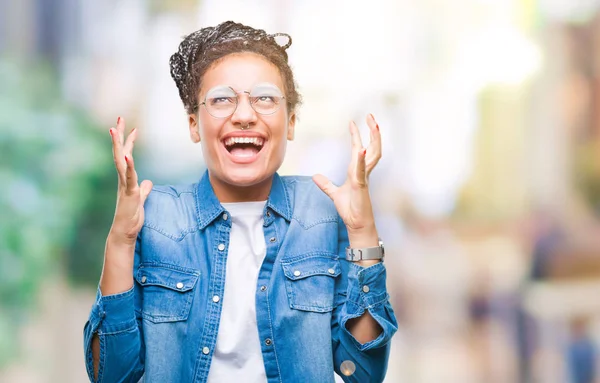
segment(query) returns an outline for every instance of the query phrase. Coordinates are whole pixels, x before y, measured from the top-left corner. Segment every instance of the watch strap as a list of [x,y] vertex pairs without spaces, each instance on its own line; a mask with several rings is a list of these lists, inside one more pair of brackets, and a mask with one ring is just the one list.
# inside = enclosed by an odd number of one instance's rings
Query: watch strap
[[363,248],[354,248],[346,247],[346,260],[354,262],[365,260],[383,260],[385,253],[383,245],[380,240],[380,245],[375,247]]

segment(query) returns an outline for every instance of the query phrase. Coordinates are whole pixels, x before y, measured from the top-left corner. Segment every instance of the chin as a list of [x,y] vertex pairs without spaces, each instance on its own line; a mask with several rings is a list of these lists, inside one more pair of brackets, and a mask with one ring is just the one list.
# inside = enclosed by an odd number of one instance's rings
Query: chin
[[225,182],[233,186],[242,187],[250,187],[261,183],[268,180],[273,176],[275,172],[257,172],[250,169],[232,169],[224,172],[224,177],[220,178]]

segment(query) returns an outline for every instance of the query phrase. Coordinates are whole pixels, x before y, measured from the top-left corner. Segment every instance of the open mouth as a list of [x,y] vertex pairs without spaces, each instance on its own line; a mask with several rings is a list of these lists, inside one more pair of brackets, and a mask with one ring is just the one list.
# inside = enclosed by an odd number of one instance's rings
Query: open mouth
[[251,157],[256,155],[260,152],[263,147],[264,143],[264,139],[259,137],[230,137],[224,140],[224,145],[227,151],[232,155],[236,157]]

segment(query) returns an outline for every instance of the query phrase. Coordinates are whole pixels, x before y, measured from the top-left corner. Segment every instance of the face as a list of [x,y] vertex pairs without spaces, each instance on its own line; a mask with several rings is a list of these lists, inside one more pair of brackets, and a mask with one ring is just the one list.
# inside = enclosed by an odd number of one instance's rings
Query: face
[[[250,104],[252,96],[243,91],[270,89],[278,88],[283,96],[284,82],[278,68],[260,55],[249,53],[227,55],[210,67],[204,75],[198,99],[202,103],[208,94],[213,101],[211,105],[200,105],[196,114],[189,116],[189,127],[192,141],[201,143],[204,157],[215,192],[221,201],[239,198],[231,196],[242,189],[246,189],[245,195],[260,194],[255,199],[266,199],[271,183],[272,177],[281,165],[286,152],[287,140],[292,140],[294,136],[295,115],[287,110],[286,99],[281,99],[279,108],[273,114],[259,114],[255,110],[261,110],[261,97],[255,98],[254,108]],[[226,87],[230,87],[237,93],[238,105],[232,115],[226,117],[214,116],[214,108],[210,114],[206,107],[220,107],[215,103],[223,103],[227,94]],[[248,188],[258,193],[248,193]]]

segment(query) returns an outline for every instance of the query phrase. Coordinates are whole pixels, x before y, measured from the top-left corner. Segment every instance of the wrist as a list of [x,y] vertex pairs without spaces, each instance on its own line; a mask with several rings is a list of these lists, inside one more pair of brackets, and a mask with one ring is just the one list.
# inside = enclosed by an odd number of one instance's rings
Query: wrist
[[381,262],[381,260],[364,260],[355,262],[353,262],[357,265],[365,268],[376,264]]
[[352,248],[362,248],[375,247],[379,246],[379,238],[378,233],[374,225],[363,228],[356,230],[352,230],[348,229],[348,233],[349,245]]
[[111,269],[122,270],[132,273],[133,267],[136,243],[126,240],[119,236],[115,236],[111,233],[107,238],[105,247],[104,262],[105,267],[110,267]]
[[[379,247],[380,245],[380,240],[375,226],[374,224],[360,229],[348,229],[349,247],[353,249],[361,249]],[[371,260],[365,259],[366,260],[355,261],[354,263],[359,266],[364,267],[368,267],[381,262],[381,260],[375,259]]]
[[111,228],[107,237],[106,247],[111,247],[125,250],[134,249],[136,244],[137,236],[133,236],[122,234],[119,230],[115,230],[115,228]]

